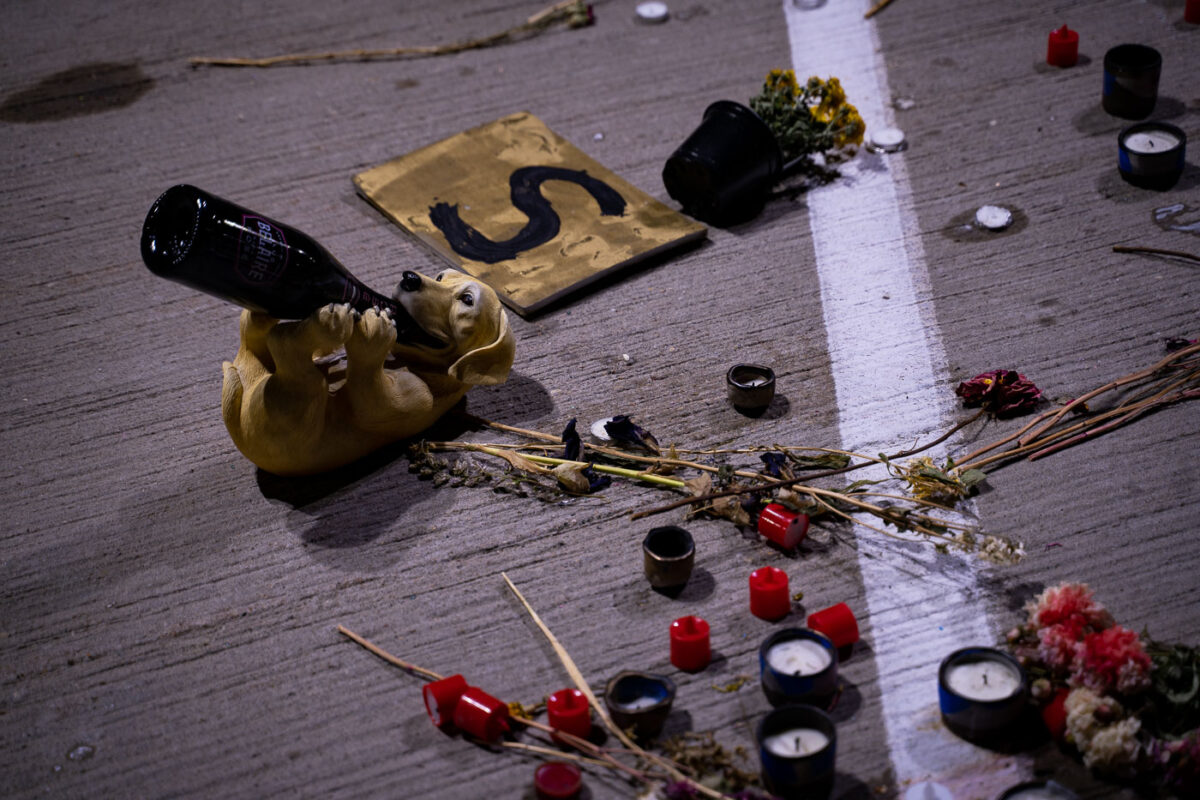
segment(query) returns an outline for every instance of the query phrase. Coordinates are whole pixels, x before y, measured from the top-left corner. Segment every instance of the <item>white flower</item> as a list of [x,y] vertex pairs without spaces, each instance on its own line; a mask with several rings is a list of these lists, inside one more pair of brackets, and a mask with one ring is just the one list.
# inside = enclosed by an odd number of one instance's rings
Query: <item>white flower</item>
[[1140,749],[1137,734],[1140,729],[1140,721],[1136,718],[1130,717],[1103,728],[1096,732],[1087,748],[1082,751],[1085,766],[1111,770],[1119,767],[1130,766],[1135,763]]

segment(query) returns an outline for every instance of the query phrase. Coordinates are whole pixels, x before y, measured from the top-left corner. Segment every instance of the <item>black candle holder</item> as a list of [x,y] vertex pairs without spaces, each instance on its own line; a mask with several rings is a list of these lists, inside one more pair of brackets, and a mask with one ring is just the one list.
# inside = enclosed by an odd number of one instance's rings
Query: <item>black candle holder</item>
[[1104,110],[1114,116],[1129,119],[1144,119],[1152,113],[1156,103],[1158,86],[1162,63],[1161,54],[1153,48],[1139,44],[1122,44],[1107,50],[1104,59],[1104,81],[1102,103]]
[[1119,161],[1118,166],[1122,178],[1129,183],[1138,187],[1162,191],[1171,188],[1180,179],[1185,167],[1186,145],[1186,134],[1182,129],[1167,123],[1151,121],[1134,124],[1122,130],[1118,136]]
[[[823,711],[815,707],[802,705],[786,705],[769,712],[759,724],[756,737],[760,748],[761,772],[764,783],[772,794],[788,799],[822,800],[830,796],[836,777],[836,728],[831,718]],[[826,740],[825,745],[804,753],[799,746],[796,753],[779,752],[777,746],[772,746],[772,738],[799,729],[817,733]]]

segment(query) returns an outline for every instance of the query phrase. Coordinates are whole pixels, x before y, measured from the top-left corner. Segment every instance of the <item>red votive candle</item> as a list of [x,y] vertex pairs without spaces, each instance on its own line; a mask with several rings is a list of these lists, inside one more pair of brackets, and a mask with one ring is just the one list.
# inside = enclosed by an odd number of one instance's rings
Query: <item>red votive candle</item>
[[1049,33],[1047,56],[1047,63],[1054,66],[1063,67],[1070,67],[1076,65],[1078,58],[1078,50],[1079,36],[1077,31],[1069,29],[1066,25]]
[[821,633],[831,640],[835,647],[839,649],[859,641],[859,631],[856,619],[848,605],[843,602],[809,615],[807,619],[807,626],[811,629]]
[[749,576],[750,610],[752,614],[762,619],[770,621],[780,619],[789,613],[791,605],[788,589],[788,577],[786,573],[774,567],[766,566],[753,571]]
[[711,661],[710,637],[710,626],[704,619],[694,616],[686,616],[675,620],[670,627],[670,662],[680,670],[693,672],[703,670]]
[[537,800],[571,800],[579,795],[582,784],[582,773],[575,765],[564,762],[551,761],[542,764],[536,769],[534,779]]
[[421,688],[428,715],[435,726],[442,727],[452,722],[455,710],[460,697],[467,690],[468,684],[460,673],[426,684]]
[[1200,24],[1200,0],[1187,0],[1185,7],[1184,16],[1184,21],[1193,24]]
[[770,503],[760,511],[757,525],[758,531],[761,535],[783,548],[789,550],[795,548],[805,537],[809,522],[808,515],[792,511],[777,503]]
[[591,720],[589,704],[583,692],[575,688],[564,688],[550,695],[547,699],[547,713],[550,726],[560,731],[582,738],[587,738],[591,731]]
[[493,741],[509,730],[508,719],[509,715],[507,705],[476,687],[468,687],[461,695],[454,711],[453,721],[456,727],[464,733],[489,742]]

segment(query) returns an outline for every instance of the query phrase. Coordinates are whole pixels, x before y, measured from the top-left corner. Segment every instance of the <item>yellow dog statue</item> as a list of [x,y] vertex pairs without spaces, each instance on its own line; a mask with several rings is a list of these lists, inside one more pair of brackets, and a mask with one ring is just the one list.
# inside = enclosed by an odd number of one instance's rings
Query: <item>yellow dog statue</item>
[[371,309],[360,314],[343,305],[325,305],[303,320],[283,322],[258,312],[243,311],[240,322],[240,345],[233,362],[223,363],[222,416],[233,442],[246,457],[267,472],[287,476],[316,474],[346,465],[386,445],[422,432],[455,405],[472,386],[504,383],[515,356],[515,341],[506,313],[492,288],[458,271],[445,270],[432,279],[406,271],[394,296],[424,330],[445,344],[440,349],[396,341],[396,329],[387,314]]

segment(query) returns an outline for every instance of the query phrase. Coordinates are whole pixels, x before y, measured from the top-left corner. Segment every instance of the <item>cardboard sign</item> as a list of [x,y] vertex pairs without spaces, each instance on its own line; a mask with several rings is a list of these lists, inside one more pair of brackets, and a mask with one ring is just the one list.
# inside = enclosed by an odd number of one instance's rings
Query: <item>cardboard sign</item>
[[522,112],[467,131],[360,173],[353,179],[361,194],[393,221],[433,249],[452,266],[485,281],[517,314],[528,315],[608,274],[704,236],[707,229],[632,186],[570,144],[530,113]]

